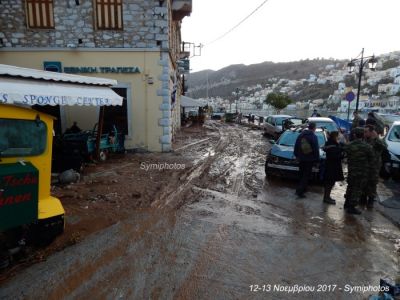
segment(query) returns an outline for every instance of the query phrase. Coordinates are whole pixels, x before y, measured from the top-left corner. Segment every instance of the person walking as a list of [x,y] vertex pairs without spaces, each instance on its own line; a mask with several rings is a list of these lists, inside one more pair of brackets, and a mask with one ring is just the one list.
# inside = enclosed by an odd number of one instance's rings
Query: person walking
[[314,109],[312,115],[311,113],[311,117],[321,117],[321,116],[316,109]]
[[379,181],[379,176],[382,165],[382,154],[387,148],[386,144],[380,139],[376,130],[373,125],[366,125],[364,129],[364,138],[367,143],[372,146],[373,154],[373,159],[371,162],[372,168],[368,175],[368,180],[366,189],[364,194],[360,201],[362,204],[366,204],[367,208],[373,208],[374,202],[377,195],[377,185]]
[[329,204],[336,205],[336,200],[332,199],[330,195],[336,181],[343,181],[344,179],[342,165],[342,148],[338,141],[339,132],[335,131],[330,132],[328,140],[325,145],[323,149],[326,153],[325,168],[323,176],[324,184],[324,193],[323,202]]
[[361,214],[361,211],[356,208],[363,193],[367,186],[368,180],[368,174],[372,171],[373,151],[370,145],[363,141],[364,133],[364,128],[356,128],[352,130],[354,140],[344,146],[344,150],[347,156],[348,167],[347,188],[346,190],[344,208],[347,213],[352,214]]
[[305,198],[304,192],[305,194],[312,173],[312,169],[315,163],[319,161],[319,148],[317,136],[315,134],[316,129],[316,125],[313,121],[308,124],[308,129],[303,130],[301,134],[297,138],[295,143],[294,152],[295,156],[299,162],[299,182],[298,186],[296,190],[296,195],[300,198]]

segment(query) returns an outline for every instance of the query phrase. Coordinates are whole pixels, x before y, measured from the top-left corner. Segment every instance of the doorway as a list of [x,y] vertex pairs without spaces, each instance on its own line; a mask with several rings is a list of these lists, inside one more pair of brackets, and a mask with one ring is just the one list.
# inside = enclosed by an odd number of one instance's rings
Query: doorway
[[127,88],[112,88],[112,90],[120,96],[123,97],[123,101],[122,106],[106,106],[104,109],[104,119],[103,132],[111,132],[113,129],[114,124],[118,131],[124,134],[124,135],[128,135],[128,116],[127,93]]

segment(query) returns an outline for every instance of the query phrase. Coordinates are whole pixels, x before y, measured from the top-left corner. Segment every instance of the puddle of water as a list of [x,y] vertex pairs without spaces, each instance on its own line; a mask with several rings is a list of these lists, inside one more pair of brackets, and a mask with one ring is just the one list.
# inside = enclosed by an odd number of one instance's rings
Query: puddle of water
[[201,218],[201,220],[215,224],[226,224],[229,226],[235,226],[244,231],[255,233],[259,233],[282,236],[288,236],[288,224],[290,219],[265,209],[261,204],[247,199],[210,190],[201,190],[204,194],[203,199],[199,202],[191,204],[189,207],[191,214],[196,214],[196,218]]

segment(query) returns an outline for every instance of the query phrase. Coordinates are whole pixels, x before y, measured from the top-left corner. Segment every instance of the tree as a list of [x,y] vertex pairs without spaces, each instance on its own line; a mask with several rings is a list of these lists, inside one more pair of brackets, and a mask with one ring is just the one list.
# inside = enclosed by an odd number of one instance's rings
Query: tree
[[357,83],[354,76],[352,75],[346,75],[344,79],[344,84],[345,82],[346,87],[356,87],[357,85]]
[[278,111],[282,110],[283,109],[293,101],[286,95],[278,93],[270,93],[264,102],[267,104],[271,105],[273,107]]

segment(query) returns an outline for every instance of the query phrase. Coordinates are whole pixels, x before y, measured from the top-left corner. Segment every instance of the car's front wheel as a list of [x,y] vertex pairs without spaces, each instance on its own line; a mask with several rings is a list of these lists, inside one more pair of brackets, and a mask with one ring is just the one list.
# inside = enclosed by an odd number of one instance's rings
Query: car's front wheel
[[266,159],[265,166],[265,176],[267,179],[271,179],[272,177],[272,173],[271,175],[270,168],[268,166],[268,162]]

